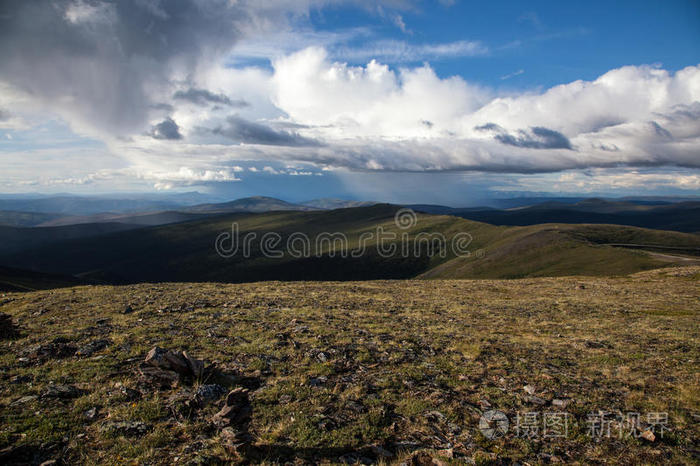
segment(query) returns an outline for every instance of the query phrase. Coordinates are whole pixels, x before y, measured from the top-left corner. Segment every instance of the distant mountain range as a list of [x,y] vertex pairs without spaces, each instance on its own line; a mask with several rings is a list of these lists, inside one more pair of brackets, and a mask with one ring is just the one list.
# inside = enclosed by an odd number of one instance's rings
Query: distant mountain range
[[481,208],[454,208],[436,205],[411,205],[410,207],[418,211],[435,214],[451,215],[495,225],[522,226],[549,223],[558,223],[579,224],[583,223],[627,225],[648,228],[686,232],[700,232],[700,201],[673,202],[628,200],[628,201],[595,199],[586,199],[571,203],[557,201],[550,201],[538,204],[507,209]]

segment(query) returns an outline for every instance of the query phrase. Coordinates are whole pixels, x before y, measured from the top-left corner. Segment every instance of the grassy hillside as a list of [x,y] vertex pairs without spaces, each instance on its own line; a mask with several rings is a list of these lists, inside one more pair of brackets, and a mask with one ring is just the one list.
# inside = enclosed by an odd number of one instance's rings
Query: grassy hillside
[[[0,257],[0,263],[39,271],[73,275],[113,283],[133,283],[145,281],[205,281],[238,282],[264,280],[338,280],[423,277],[430,278],[513,278],[531,276],[586,275],[605,275],[624,274],[664,266],[668,263],[643,252],[608,246],[600,243],[639,242],[678,247],[700,248],[700,236],[605,225],[541,225],[529,227],[499,227],[448,216],[419,215],[415,227],[403,231],[394,224],[395,206],[378,205],[370,207],[322,211],[224,215],[204,220],[122,232],[60,242]],[[362,233],[376,232],[378,226],[400,239],[402,234],[408,234],[408,244],[412,247],[418,234],[437,231],[449,241],[445,257],[430,254],[423,243],[418,254],[413,251],[405,257],[397,252],[385,258],[378,253],[376,236],[366,243],[366,252],[360,257],[342,257],[338,245],[323,244],[321,250],[313,249],[309,257],[297,257],[287,252],[280,258],[267,258],[261,253],[260,240],[266,232],[280,233],[282,251],[292,233],[303,232],[313,241],[323,232],[342,232],[348,239],[347,249],[357,250]],[[221,233],[230,232],[233,221],[238,225],[240,242],[248,233],[256,233],[249,256],[240,252],[229,259],[218,256],[214,243]],[[456,257],[449,245],[450,240],[460,233],[470,233],[469,257]]]
[[500,235],[494,235],[491,240],[478,246],[484,250],[483,256],[460,257],[439,265],[423,274],[422,278],[512,278],[573,275],[622,275],[661,266],[658,259],[644,251],[624,249],[607,245],[632,243],[648,247],[640,249],[657,250],[653,246],[673,248],[675,252],[694,253],[700,250],[700,237],[696,235],[613,225],[568,225],[547,224],[524,227],[501,227]]
[[[254,283],[239,285],[205,284],[146,284],[121,287],[82,287],[41,292],[5,294],[0,301],[0,312],[11,314],[19,334],[0,342],[0,412],[0,464],[57,460],[61,464],[286,464],[390,463],[395,464],[696,464],[700,439],[698,381],[700,354],[700,267],[647,272],[622,278],[543,278],[519,280]],[[214,366],[197,379],[142,363],[155,345],[167,350],[185,350],[190,358],[201,359]],[[559,437],[525,436],[515,430],[517,416],[535,412],[567,415],[567,432]],[[588,415],[600,412],[639,413],[640,417],[613,421],[610,438],[590,436]],[[479,428],[480,417],[489,410],[501,410],[511,423],[503,438],[487,439]],[[247,389],[234,404],[242,415],[227,426],[214,415],[224,407],[228,390]],[[666,431],[650,436],[649,413],[667,413]]]

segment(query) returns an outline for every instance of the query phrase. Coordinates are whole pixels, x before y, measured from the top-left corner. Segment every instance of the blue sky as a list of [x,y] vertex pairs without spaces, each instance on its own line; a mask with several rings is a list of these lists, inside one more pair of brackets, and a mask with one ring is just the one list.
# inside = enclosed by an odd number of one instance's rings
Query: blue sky
[[234,5],[218,0],[189,0],[153,3],[67,0],[38,2],[7,1],[0,8],[0,154],[4,166],[0,178],[0,192],[37,192],[200,191],[223,197],[261,194],[295,200],[328,197],[469,205],[488,198],[533,193],[600,195],[700,195],[700,3],[695,1],[643,2],[525,2],[409,1],[242,0]]
[[[482,42],[490,51],[482,57],[461,57],[430,60],[433,66],[441,76],[460,75],[466,79],[497,87],[503,86],[521,89],[544,88],[581,79],[592,80],[611,69],[626,65],[659,63],[666,69],[675,70],[697,63],[700,47],[700,2],[689,1],[601,1],[579,2],[541,1],[455,2],[451,7],[434,2],[421,5],[418,9],[381,17],[377,13],[348,6],[313,11],[309,18],[310,26],[319,31],[333,31],[363,27],[377,23],[375,30],[380,39],[406,40],[411,43],[448,43],[463,40]],[[407,32],[402,31],[392,19],[400,15]],[[503,82],[502,77],[514,74],[520,70],[524,73]]]

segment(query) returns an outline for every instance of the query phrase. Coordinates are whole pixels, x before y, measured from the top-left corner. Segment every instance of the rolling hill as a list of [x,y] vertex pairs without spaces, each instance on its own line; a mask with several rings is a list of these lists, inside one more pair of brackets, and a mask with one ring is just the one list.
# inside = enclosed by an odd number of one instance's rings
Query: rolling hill
[[60,214],[56,214],[33,212],[10,211],[6,210],[4,211],[0,211],[0,226],[25,227],[30,227],[37,226],[43,223],[50,222],[63,216]]
[[209,204],[201,204],[182,209],[186,212],[201,213],[225,213],[248,212],[256,212],[254,213],[273,211],[299,211],[316,210],[315,208],[303,205],[290,203],[279,199],[262,196],[255,196],[253,197],[243,198],[228,202]]
[[162,211],[160,212],[153,212],[133,214],[114,214],[110,213],[96,214],[85,216],[65,216],[41,223],[37,226],[42,227],[61,226],[95,223],[117,223],[146,226],[155,226],[194,220],[204,218],[209,214],[203,214],[174,211]]
[[[0,258],[0,264],[43,272],[72,275],[109,283],[181,281],[246,282],[265,280],[346,280],[393,278],[506,278],[571,275],[620,275],[669,265],[678,254],[691,257],[676,260],[693,262],[692,256],[700,249],[700,235],[609,225],[575,225],[549,224],[521,227],[496,226],[449,216],[419,214],[416,225],[406,230],[399,229],[393,221],[398,206],[384,205],[327,211],[282,211],[258,214],[240,213],[169,225],[132,229],[89,237],[74,238],[4,254]],[[427,244],[421,243],[418,253],[381,255],[377,248],[377,237],[364,242],[367,250],[360,258],[341,253],[341,244],[329,242],[316,243],[323,232],[338,232],[346,236],[345,250],[356,250],[361,243],[362,234],[376,233],[378,227],[397,235],[393,242],[400,248],[401,235],[406,235],[406,244],[414,245],[418,234],[436,232],[447,238],[444,257],[429,254]],[[261,237],[271,231],[280,235],[276,250],[282,250],[294,233],[306,235],[310,240],[311,254],[295,254],[285,250],[280,257],[266,257],[262,252]],[[215,248],[215,242],[222,233],[230,233],[233,221],[238,225],[240,242],[247,233],[256,234],[246,255],[242,250],[228,258],[220,257]],[[468,256],[456,255],[448,246],[455,236],[464,233],[471,235]],[[623,248],[624,244],[658,252],[670,248],[672,253],[663,257],[643,251]]]
[[[51,248],[54,244],[68,240],[93,238],[101,235],[141,228],[143,226],[120,223],[109,223],[80,224],[56,227],[35,228],[0,226],[0,255],[29,250],[38,250],[44,248]],[[7,265],[14,266],[11,263]]]
[[686,232],[700,232],[700,202],[681,202],[675,203],[612,201],[597,199],[586,199],[575,203],[551,202],[503,210],[490,208],[455,208],[431,205],[419,205],[409,206],[416,210],[428,213],[452,215],[468,219],[497,225],[522,226],[550,223],[560,223],[577,224],[584,223],[625,225],[656,229]]

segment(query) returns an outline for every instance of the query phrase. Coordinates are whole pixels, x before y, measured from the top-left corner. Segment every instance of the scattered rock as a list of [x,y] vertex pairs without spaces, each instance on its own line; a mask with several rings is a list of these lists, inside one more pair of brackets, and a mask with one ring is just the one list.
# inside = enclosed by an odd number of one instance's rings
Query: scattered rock
[[249,400],[249,393],[247,389],[237,388],[228,393],[224,407],[217,413],[213,416],[212,420],[213,424],[219,427],[234,426],[242,427],[247,426],[252,414],[252,407]]
[[655,434],[652,431],[647,429],[641,433],[641,437],[650,442],[654,442],[656,438]]
[[162,389],[167,389],[175,387],[179,383],[180,377],[173,371],[160,369],[160,368],[152,366],[143,363],[138,369],[139,375],[139,384],[151,387],[156,387]]
[[11,403],[13,405],[23,404],[36,400],[38,397],[34,395],[27,395],[18,399]]
[[97,414],[97,408],[96,407],[86,410],[83,414],[86,420],[94,420]]
[[142,422],[136,421],[121,421],[119,422],[113,422],[105,423],[101,428],[102,431],[113,435],[134,436],[140,436],[145,434],[150,430],[150,426]]
[[355,452],[351,452],[341,456],[338,459],[340,463],[347,464],[365,464],[367,465],[375,463],[371,459],[361,455],[361,454]]
[[140,391],[130,388],[122,386],[121,388],[120,386],[120,393],[124,396],[127,401],[135,401],[141,398],[142,395]]
[[320,377],[310,377],[308,382],[310,386],[314,387],[318,387],[326,383],[327,381],[327,377],[323,376],[318,376]]
[[200,379],[204,373],[205,366],[203,361],[196,359],[190,356],[185,352],[183,350],[182,354],[188,366],[192,376],[196,379]]
[[366,411],[366,409],[361,403],[353,401],[349,401],[346,403],[346,407],[353,411],[357,413],[362,413]]
[[76,387],[72,385],[49,385],[45,391],[42,395],[42,398],[50,398],[69,399],[76,398],[82,395],[84,392]]
[[198,388],[195,394],[195,398],[199,406],[202,407],[206,406],[222,397],[226,393],[226,389],[222,386],[217,384],[206,384],[208,385],[203,385]]
[[185,352],[169,351],[159,347],[155,347],[150,350],[145,359],[144,363],[159,369],[169,371],[173,371],[183,377],[197,380],[203,377],[205,370],[205,366],[203,361],[194,358],[190,356]]
[[32,359],[42,361],[53,359],[64,359],[72,356],[77,352],[77,347],[69,342],[70,341],[62,337],[57,337],[50,343],[31,347],[25,351],[25,355],[31,360]]
[[18,375],[10,378],[10,383],[15,384],[19,384],[32,382],[35,378],[31,375]]
[[447,465],[447,463],[437,458],[434,458],[432,455],[425,451],[419,451],[414,453],[406,460],[405,464],[408,466],[440,466]]
[[186,359],[184,353],[172,351],[168,351],[162,356],[166,360],[170,370],[172,370],[183,376],[191,375],[190,372],[190,368]]
[[316,357],[317,357],[318,360],[323,363],[327,361],[328,359],[324,352],[319,352]]
[[558,456],[543,452],[537,453],[537,457],[544,462],[551,463],[558,463],[562,462],[561,458],[558,457]]
[[77,350],[76,355],[83,357],[87,357],[105,348],[111,344],[111,341],[107,339],[96,340],[91,342]]
[[455,435],[459,435],[462,431],[461,427],[458,425],[454,423],[449,423],[448,426],[448,430],[451,434]]
[[437,411],[429,411],[424,414],[425,417],[428,421],[433,422],[439,422],[444,421],[445,417],[441,412]]
[[327,431],[330,431],[336,428],[337,426],[336,422],[332,419],[325,417],[319,421],[317,425],[319,429]]
[[528,395],[524,397],[524,401],[528,402],[529,403],[540,405],[545,405],[547,402],[543,399],[539,397],[530,395]]
[[169,396],[166,402],[167,407],[174,417],[180,420],[192,418],[198,408],[197,404],[192,393],[189,389],[183,389]]
[[170,369],[170,366],[168,362],[164,357],[167,352],[167,350],[156,346],[150,350],[145,358],[144,362],[154,367],[165,369]]
[[379,458],[389,458],[394,456],[394,454],[381,446],[377,445],[371,445],[370,448],[373,453]]
[[242,454],[242,450],[249,444],[251,439],[248,433],[239,431],[229,427],[224,427],[219,436],[221,443],[226,450],[230,453],[238,456]]
[[0,313],[0,339],[6,339],[15,337],[19,334],[18,330],[12,319],[11,315],[4,313]]
[[606,342],[600,341],[585,340],[584,345],[588,348],[596,349],[600,349],[604,348],[609,349],[614,348],[610,344]]
[[536,388],[531,385],[525,385],[523,388],[523,389],[526,393],[530,395],[534,395],[536,392]]
[[571,400],[569,399],[553,399],[552,401],[552,405],[556,407],[562,408],[562,409],[567,407],[570,404]]

